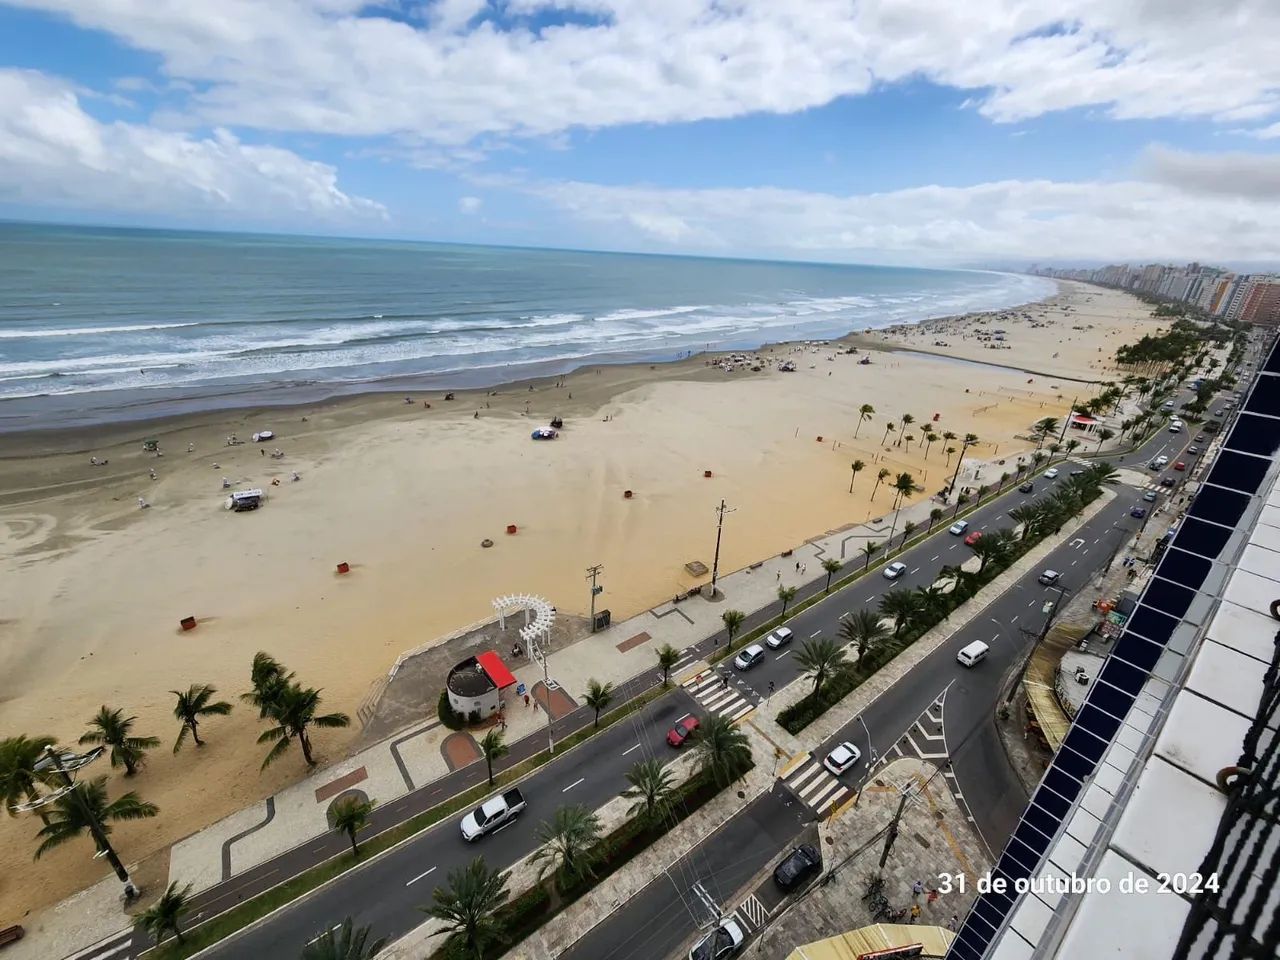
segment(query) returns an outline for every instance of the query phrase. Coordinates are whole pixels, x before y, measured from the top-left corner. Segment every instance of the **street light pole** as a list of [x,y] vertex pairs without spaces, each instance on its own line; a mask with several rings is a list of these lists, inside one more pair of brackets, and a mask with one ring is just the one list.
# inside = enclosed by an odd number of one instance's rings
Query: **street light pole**
[[[962,464],[965,452],[971,444],[966,435],[966,439],[962,441],[962,447],[957,458],[957,466],[954,472],[949,488],[950,493],[955,493],[955,488],[958,478],[958,474]],[[955,508],[953,512],[953,520],[958,513],[960,505],[959,495],[957,495]]]
[[713,599],[717,593],[718,566],[724,517],[726,513],[735,512],[726,506],[726,501],[722,499],[717,509],[718,519],[716,543],[713,564],[711,587],[711,595]]
[[80,805],[82,814],[98,849],[111,865],[117,876],[123,884],[126,901],[133,901],[141,893],[131,879],[128,872],[111,845],[106,834],[93,811],[89,809],[75,782],[65,768],[60,757],[52,746],[45,746],[45,754],[68,790],[67,795],[73,803]]
[[1005,707],[1012,701],[1023,681],[1031,658],[1038,647],[1044,640],[1065,601],[1065,597],[1069,590],[1063,586],[1049,588],[1058,592],[1058,600],[1050,604],[1043,627],[1025,656],[1020,667],[1016,678],[1004,700]]
[[590,618],[592,633],[596,632],[596,596],[603,591],[603,587],[597,586],[597,579],[603,568],[601,564],[596,564],[587,568],[587,577],[591,583]]
[[[868,777],[877,760],[870,732],[862,716],[858,715],[856,718],[866,733],[868,744],[868,748],[867,771]],[[861,794],[865,788],[865,784],[863,789],[859,789],[855,794],[854,802],[852,808],[856,809],[860,801]]]

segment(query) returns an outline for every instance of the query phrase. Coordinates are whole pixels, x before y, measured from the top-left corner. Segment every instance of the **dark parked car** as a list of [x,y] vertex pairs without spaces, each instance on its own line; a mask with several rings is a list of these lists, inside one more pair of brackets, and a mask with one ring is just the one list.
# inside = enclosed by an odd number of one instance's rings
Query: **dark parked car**
[[1175,478],[1171,476],[1165,476],[1159,481],[1161,486],[1168,487],[1173,487],[1176,482]]
[[1195,443],[1204,443],[1206,439],[1206,435],[1202,433],[1199,433],[1193,438]]
[[1025,493],[1032,493],[1034,489],[1033,482],[1027,481],[1018,487],[1019,491]]
[[796,847],[775,869],[773,876],[778,887],[785,891],[789,891],[801,885],[809,877],[821,870],[821,859],[817,848],[807,844],[803,844]]
[[1130,512],[1130,516],[1139,519],[1146,517],[1146,509],[1139,506],[1134,506]]

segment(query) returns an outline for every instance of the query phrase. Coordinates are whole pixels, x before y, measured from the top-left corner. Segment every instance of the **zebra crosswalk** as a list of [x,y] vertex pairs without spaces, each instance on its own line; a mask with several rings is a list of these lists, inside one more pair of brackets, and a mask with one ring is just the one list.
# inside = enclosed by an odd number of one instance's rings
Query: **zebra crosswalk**
[[746,933],[750,934],[764,927],[768,919],[768,910],[753,893],[735,909],[731,916],[743,929]]
[[683,682],[686,691],[710,714],[725,717],[731,722],[738,722],[754,711],[756,704],[736,688],[731,681],[727,682],[724,676],[713,670],[709,670]]
[[819,816],[825,815],[851,796],[851,791],[837,779],[811,754],[804,754],[802,761],[784,770],[781,780],[796,796]]

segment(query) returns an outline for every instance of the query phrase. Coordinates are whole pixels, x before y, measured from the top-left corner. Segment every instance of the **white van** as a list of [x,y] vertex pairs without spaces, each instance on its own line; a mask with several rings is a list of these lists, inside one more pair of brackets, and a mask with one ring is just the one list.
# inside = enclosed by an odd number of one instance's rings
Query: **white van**
[[1175,419],[1170,424],[1168,428],[1168,432],[1175,434],[1182,432],[1183,424],[1181,420]]
[[986,658],[990,648],[987,643],[980,641],[974,641],[959,651],[956,658],[959,663],[967,667],[973,667]]

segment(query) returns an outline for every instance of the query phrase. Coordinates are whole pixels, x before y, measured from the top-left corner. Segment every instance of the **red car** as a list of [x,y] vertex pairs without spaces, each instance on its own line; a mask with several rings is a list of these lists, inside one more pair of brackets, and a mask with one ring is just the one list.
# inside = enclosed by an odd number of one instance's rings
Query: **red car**
[[673,747],[680,747],[688,740],[699,727],[699,721],[697,717],[692,715],[687,715],[676,723],[667,735],[667,743]]
[[973,531],[966,536],[963,542],[967,545],[972,546],[978,542],[983,537],[983,533],[980,531]]
[[1182,461],[1178,461],[1174,463],[1173,468],[1178,471],[1185,471],[1186,467],[1186,463]]

